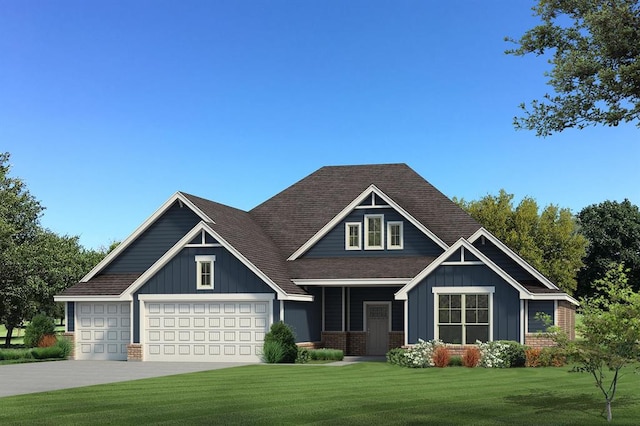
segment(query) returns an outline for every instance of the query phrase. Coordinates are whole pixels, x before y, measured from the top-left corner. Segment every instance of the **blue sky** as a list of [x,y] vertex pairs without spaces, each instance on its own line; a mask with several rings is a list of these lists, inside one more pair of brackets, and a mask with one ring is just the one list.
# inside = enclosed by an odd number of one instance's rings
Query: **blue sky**
[[520,198],[531,195],[543,206],[552,203],[577,211],[596,202],[627,199],[640,204],[640,131],[633,125],[565,132],[542,140],[530,132],[513,130],[512,120],[521,102],[541,97],[548,89],[543,73],[549,68],[543,58],[507,56],[505,36],[517,37],[536,23],[529,1],[241,1],[41,1],[3,2],[0,12],[0,151],[11,152],[12,174],[23,179],[34,196],[47,208],[41,223],[59,234],[80,235],[82,245],[96,248],[125,238],[178,189],[243,209],[250,209],[323,165],[405,162],[447,195],[475,199],[504,189]]

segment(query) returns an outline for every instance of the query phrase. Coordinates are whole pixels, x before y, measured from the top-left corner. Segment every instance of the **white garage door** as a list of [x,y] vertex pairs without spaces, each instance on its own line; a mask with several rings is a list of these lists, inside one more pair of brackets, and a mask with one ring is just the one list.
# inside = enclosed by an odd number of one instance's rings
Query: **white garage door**
[[258,362],[262,344],[270,322],[271,301],[252,301],[186,302],[145,302],[145,360],[154,361],[199,361]]
[[109,302],[99,303],[76,303],[76,326],[75,330],[76,342],[76,359],[83,360],[127,360],[127,345],[130,341],[130,303]]

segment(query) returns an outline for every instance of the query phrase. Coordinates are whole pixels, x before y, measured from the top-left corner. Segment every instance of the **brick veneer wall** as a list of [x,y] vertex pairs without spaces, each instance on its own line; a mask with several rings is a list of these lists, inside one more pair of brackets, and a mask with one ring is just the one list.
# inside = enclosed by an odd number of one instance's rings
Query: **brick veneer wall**
[[134,344],[128,344],[127,347],[127,361],[142,361],[143,359],[143,349],[141,344],[137,343],[132,343]]
[[568,302],[564,301],[559,301],[558,304],[557,315],[558,313],[557,323],[560,328],[567,334],[571,340],[575,339],[575,318],[576,306]]
[[362,331],[363,332],[347,332],[347,352],[344,353],[347,355],[358,356],[362,356],[366,355],[366,333]]
[[74,332],[66,332],[62,334],[62,337],[68,340],[71,344],[71,351],[69,356],[68,359],[73,360],[75,359],[75,336]]
[[534,333],[527,333],[525,336],[525,345],[534,348],[539,348],[537,349],[548,347],[555,346],[555,342],[550,338],[546,337],[542,334]]
[[337,349],[342,350],[347,355],[347,336],[345,332],[334,332],[326,331],[322,333],[322,337],[321,335],[323,346],[326,348]]

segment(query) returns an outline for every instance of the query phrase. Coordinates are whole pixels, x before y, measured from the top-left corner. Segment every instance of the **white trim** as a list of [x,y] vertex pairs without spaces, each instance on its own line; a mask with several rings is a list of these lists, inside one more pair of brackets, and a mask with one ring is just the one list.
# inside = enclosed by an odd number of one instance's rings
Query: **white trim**
[[468,240],[472,244],[480,237],[486,238],[532,275],[542,283],[542,284],[551,289],[559,289],[558,287],[528,263],[492,234],[484,228],[481,228],[473,234]]
[[313,301],[313,296],[309,295],[289,295],[286,293],[265,274],[211,228],[210,225],[204,222],[200,222],[161,257],[123,292],[121,296],[131,300],[134,293],[136,291],[183,249],[186,244],[195,238],[200,231],[204,229],[226,249],[267,284],[278,295],[278,299],[285,300]]
[[326,329],[325,324],[325,305],[326,307],[325,298],[325,289],[323,286],[322,291],[322,325],[321,323],[322,328],[321,330],[323,333]]
[[[387,221],[387,250],[402,250],[404,247],[404,238],[403,221]],[[391,226],[399,226],[399,245],[392,245],[392,237]]]
[[[362,250],[362,224],[359,222],[345,222],[345,250]],[[351,227],[356,227],[358,231],[358,242],[357,246],[350,246],[350,231],[349,233]]]
[[358,205],[360,206],[356,206],[355,209],[378,209],[391,208],[391,206],[389,205]]
[[140,301],[150,302],[155,301],[227,301],[262,301],[275,300],[275,295],[268,293],[236,293],[222,294],[210,293],[204,294],[140,294],[138,297]]
[[367,307],[370,305],[384,305],[388,306],[388,332],[392,332],[392,302],[388,301],[363,301],[363,331],[368,334],[367,329]]
[[528,332],[529,328],[528,320],[529,302],[528,300],[524,300],[525,306],[525,316],[524,314],[525,321],[524,328],[525,336]]
[[[178,200],[181,206],[185,205],[189,208],[205,222],[215,223],[212,219],[205,214],[192,203],[188,200],[186,196],[180,192],[177,192],[164,203],[130,235],[123,241],[79,281],[82,282],[87,282],[96,275],[116,258],[123,251],[144,232]],[[195,234],[192,239],[197,236]]]
[[495,286],[435,286],[431,288],[433,294],[445,293],[450,294],[495,294]]
[[563,293],[556,293],[546,294],[534,293],[525,299],[532,300],[552,300],[556,301],[561,300],[566,301],[575,305],[575,306],[579,306],[579,302],[575,299],[567,294]]
[[[279,320],[280,322],[284,322],[285,320],[285,310],[284,301],[280,300],[279,303]],[[270,322],[273,323],[273,321]],[[273,312],[273,307],[272,310]]]
[[554,326],[558,326],[558,301],[556,300],[554,300]]
[[461,266],[484,265],[484,263],[480,261],[467,261],[463,262],[455,261],[448,261],[446,262],[442,262],[441,265],[446,266],[453,266],[457,265]]
[[[453,295],[487,295],[488,297],[488,325],[488,341],[493,341],[493,327],[494,323],[493,312],[493,298],[495,291],[495,287],[491,286],[466,286],[462,287],[449,286],[445,287],[433,287],[432,292],[437,296],[439,293]],[[433,300],[434,322],[434,339],[439,339],[439,299],[435,296]],[[463,327],[463,332],[461,345],[465,345],[466,329],[466,325],[486,325],[482,323],[471,323],[467,324],[465,320],[465,309],[463,300],[461,311],[461,321],[459,325]],[[451,325],[457,325],[457,323],[451,323]]]
[[187,244],[183,247],[190,248],[218,248],[223,247],[221,244],[217,243],[209,243],[205,244]]
[[[213,290],[215,287],[215,282],[214,278],[215,274],[215,267],[216,255],[195,255],[196,269],[196,290]],[[206,263],[210,264],[210,285],[202,285],[202,266]]]
[[63,296],[57,295],[53,297],[55,302],[81,302],[79,303],[88,302],[124,302],[132,300],[120,295],[99,296],[95,295],[75,296]]
[[372,194],[378,195],[381,199],[388,203],[390,207],[399,213],[426,235],[444,250],[448,249],[448,245],[438,237],[424,225],[417,220],[393,200],[374,185],[372,184],[349,204],[339,213],[335,216],[315,234],[294,252],[289,257],[287,260],[294,260],[298,258],[308,250],[337,225],[350,213],[366,199],[366,197]]
[[344,332],[346,331],[345,322],[345,310],[346,306],[345,295],[345,287],[343,286],[341,290],[341,314],[342,330],[340,331]]
[[521,299],[520,302],[520,336],[519,343],[523,345],[525,344],[525,331],[526,333],[525,322],[526,313],[525,306],[526,300]]
[[350,314],[351,314],[350,308],[351,300],[351,287],[346,287],[346,324],[345,331],[349,332],[350,330],[351,332]]
[[408,331],[409,324],[408,301],[408,299],[407,298],[405,301],[404,299],[404,345],[407,346],[408,344],[409,335],[408,337],[409,329]]
[[291,281],[298,286],[402,286],[407,284],[412,278],[354,278],[352,279],[295,279]]
[[[385,236],[385,225],[384,214],[365,214],[364,217],[364,250],[384,250]],[[369,241],[369,219],[380,219],[380,245],[371,245]]]
[[[140,328],[139,343],[142,349],[142,360],[147,362],[146,351],[147,353],[146,342],[146,317],[147,319],[146,311],[145,300],[139,298],[139,308]],[[133,335],[133,322],[131,322],[132,328],[131,335]],[[130,310],[133,311],[133,309]]]

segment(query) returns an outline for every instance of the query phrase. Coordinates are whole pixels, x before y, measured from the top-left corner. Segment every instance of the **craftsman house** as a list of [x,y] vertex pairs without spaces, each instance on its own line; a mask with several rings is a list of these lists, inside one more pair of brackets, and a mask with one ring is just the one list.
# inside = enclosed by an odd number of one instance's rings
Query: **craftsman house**
[[405,164],[324,167],[247,212],[181,192],[174,194],[132,234],[75,285],[54,298],[66,304],[67,334],[75,340],[75,359],[202,361],[259,361],[263,338],[272,323],[282,320],[293,327],[299,344],[339,348],[349,355],[382,355],[391,348],[435,338],[454,344],[506,339],[534,345],[543,326],[535,317],[538,312],[548,313],[556,324],[573,333],[575,301],[517,255]]

